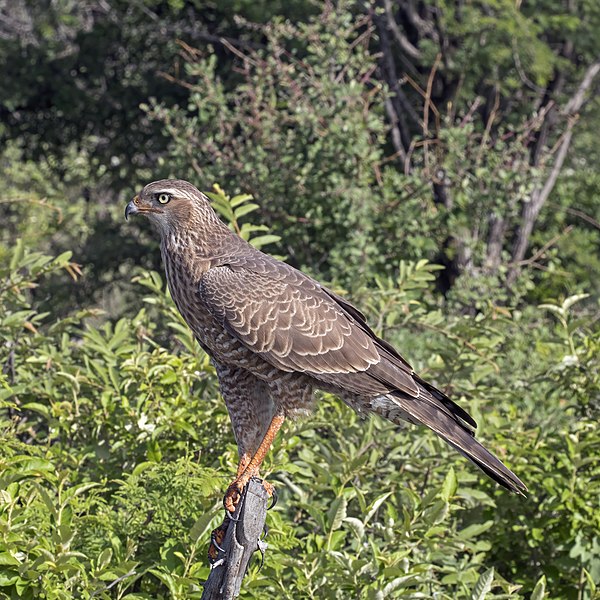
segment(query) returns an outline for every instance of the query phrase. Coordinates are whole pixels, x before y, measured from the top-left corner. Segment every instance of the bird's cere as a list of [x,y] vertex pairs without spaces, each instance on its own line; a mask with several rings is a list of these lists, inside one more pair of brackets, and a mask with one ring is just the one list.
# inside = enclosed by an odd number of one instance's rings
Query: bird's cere
[[129,202],[126,206],[125,211],[125,219],[128,220],[129,216],[137,214],[139,211],[136,201],[137,201],[139,197],[137,196]]

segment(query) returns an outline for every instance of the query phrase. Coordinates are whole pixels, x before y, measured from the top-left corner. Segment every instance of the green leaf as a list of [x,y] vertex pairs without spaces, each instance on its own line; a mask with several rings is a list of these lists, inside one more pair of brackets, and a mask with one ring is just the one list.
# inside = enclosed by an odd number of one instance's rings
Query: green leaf
[[454,469],[451,466],[446,476],[442,487],[441,494],[442,499],[447,502],[451,500],[454,496],[458,487],[458,483]]
[[370,506],[366,515],[365,514],[364,522],[365,526],[368,523],[378,510],[381,505],[393,492],[386,492],[374,501]]
[[112,548],[105,548],[101,553],[98,558],[96,562],[97,562],[97,568],[102,570],[106,568],[111,562],[113,556],[113,552]]
[[159,443],[157,439],[152,439],[147,442],[147,457],[148,461],[155,463],[160,463],[162,459],[162,452]]
[[347,501],[343,496],[335,499],[332,503],[329,509],[327,514],[330,531],[336,530],[340,528],[343,521],[346,517]]
[[7,570],[7,571],[2,570],[0,573],[0,587],[6,587],[14,585],[21,579],[18,573],[14,573],[14,571]]
[[248,203],[234,210],[236,220],[258,209],[259,207],[256,203]]
[[470,539],[479,535],[490,529],[494,524],[493,520],[489,520],[483,523],[473,524],[461,530],[458,535],[461,539],[466,540]]
[[250,244],[259,249],[266,245],[279,242],[281,240],[280,236],[275,235],[271,234],[264,234],[266,235],[257,236],[249,240]]
[[492,585],[494,578],[494,569],[493,567],[481,574],[475,585],[471,594],[471,600],[485,600],[487,594],[491,591]]
[[362,541],[365,535],[365,526],[363,522],[359,519],[354,517],[344,517],[344,522],[348,524],[360,542]]
[[8,552],[0,552],[0,565],[5,565],[3,566],[9,565],[18,566],[22,563],[18,560]]
[[231,198],[230,203],[231,207],[236,207],[243,203],[253,199],[253,196],[248,194],[241,194],[235,196]]
[[173,384],[177,382],[177,375],[175,371],[170,370],[163,374],[161,378],[160,379],[160,383],[164,385],[168,385]]
[[546,578],[543,574],[537,582],[531,595],[530,600],[543,600],[546,595]]
[[24,256],[25,252],[25,247],[23,243],[23,239],[18,238],[15,243],[11,259],[9,266],[11,272],[16,270]]
[[584,299],[588,298],[590,295],[586,293],[582,293],[584,294],[579,294],[573,295],[565,299],[565,300],[562,304],[562,308],[565,313],[575,304],[579,302]]
[[193,525],[190,531],[190,537],[193,542],[195,542],[205,534],[216,515],[220,513],[221,509],[219,509],[205,513],[198,518]]

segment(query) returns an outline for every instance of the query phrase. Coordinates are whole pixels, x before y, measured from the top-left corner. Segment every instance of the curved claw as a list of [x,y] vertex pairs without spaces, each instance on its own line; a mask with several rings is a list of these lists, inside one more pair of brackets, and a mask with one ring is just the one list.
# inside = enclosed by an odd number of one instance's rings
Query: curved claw
[[259,566],[259,571],[261,570],[264,565],[265,559],[265,554],[267,547],[267,543],[266,543],[260,539],[258,541],[258,549],[261,555],[261,562]]
[[237,523],[241,520],[240,519],[239,517],[234,517],[234,514],[231,514],[227,513],[227,518],[231,521],[235,523]]
[[269,506],[268,505],[267,510],[270,510],[277,504],[278,500],[278,495],[277,491],[275,487],[271,486],[271,502]]
[[216,528],[211,533],[210,542],[208,550],[208,558],[210,563],[214,564],[218,557],[219,552],[223,553],[225,551],[222,545],[228,530],[230,519],[226,516],[222,524]]
[[225,552],[224,548],[218,543],[215,536],[211,536],[211,544],[220,552]]

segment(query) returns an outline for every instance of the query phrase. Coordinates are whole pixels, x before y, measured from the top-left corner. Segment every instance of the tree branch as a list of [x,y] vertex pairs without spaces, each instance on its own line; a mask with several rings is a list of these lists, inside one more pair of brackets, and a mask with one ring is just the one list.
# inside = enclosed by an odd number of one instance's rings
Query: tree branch
[[562,112],[568,116],[572,116],[579,112],[586,102],[586,95],[594,80],[600,71],[600,57],[596,61],[589,66],[575,94],[570,99],[564,108]]
[[395,152],[403,165],[406,163],[407,156],[402,141],[402,137],[399,126],[399,118],[396,112],[392,101],[390,97],[386,97],[384,103],[385,109],[390,123],[390,127],[392,142]]
[[391,0],[384,0],[385,9],[388,27],[393,34],[401,49],[413,59],[421,59],[421,53],[419,49],[411,43],[408,39],[400,30],[394,18]]
[[547,178],[543,185],[533,190],[531,199],[523,208],[521,225],[512,252],[512,264],[507,277],[507,285],[511,286],[517,278],[519,271],[519,265],[524,258],[532,231],[540,211],[553,190],[564,163],[572,140],[573,128],[577,120],[577,114],[583,106],[586,100],[586,96],[595,78],[600,72],[600,57],[596,62],[592,63],[586,71],[583,78],[576,91],[566,104],[561,112],[568,120],[566,129],[559,144],[557,153]]
[[400,125],[407,131],[402,131],[403,135],[403,142],[406,149],[411,139],[405,120],[404,115],[408,116],[415,124],[420,125],[420,120],[418,115],[408,100],[400,86],[392,48],[388,34],[386,24],[381,17],[375,17],[375,22],[380,37],[382,72],[385,80],[395,95],[394,100],[398,101],[400,105],[396,111],[400,118]]
[[254,477],[245,489],[239,504],[229,525],[222,548],[211,568],[210,574],[204,585],[202,600],[231,600],[237,597],[251,557],[258,549],[263,553],[266,548],[266,543],[261,540],[266,518],[268,495],[260,479]]
[[487,243],[486,268],[493,273],[497,271],[500,265],[501,261],[504,238],[507,224],[505,218],[499,214],[493,213],[490,218],[490,231]]
[[[418,13],[414,0],[409,0],[400,4],[404,14],[409,22],[418,32],[421,37],[429,38],[439,45],[439,35],[432,23],[432,22],[422,18]],[[426,10],[431,11],[431,8],[427,7]]]

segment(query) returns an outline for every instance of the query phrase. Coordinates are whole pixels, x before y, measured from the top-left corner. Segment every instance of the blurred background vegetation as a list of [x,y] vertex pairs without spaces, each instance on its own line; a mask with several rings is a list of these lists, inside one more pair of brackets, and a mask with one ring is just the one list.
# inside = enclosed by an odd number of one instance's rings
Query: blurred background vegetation
[[287,424],[265,466],[281,497],[268,519],[270,546],[263,569],[251,567],[242,598],[512,598],[589,600],[600,597],[600,409],[600,157],[596,138],[600,127],[600,4],[595,0],[406,0],[317,1],[313,0],[103,0],[0,0],[0,178],[0,598],[199,598],[208,571],[205,558],[209,532],[221,516],[221,496],[232,475],[237,452],[209,360],[193,340],[165,291],[156,238],[143,222],[123,223],[123,204],[148,181],[170,176],[187,179],[208,192],[226,221],[257,244],[333,286],[363,308],[377,331],[399,347],[420,373],[450,393],[479,420],[481,437],[531,488],[526,501],[499,490],[432,434],[371,419],[364,421],[327,395],[311,420]]

